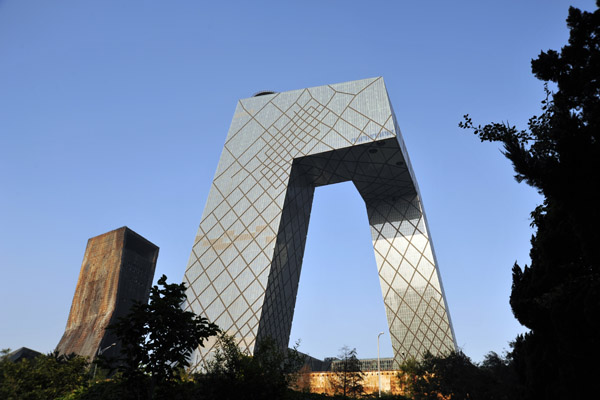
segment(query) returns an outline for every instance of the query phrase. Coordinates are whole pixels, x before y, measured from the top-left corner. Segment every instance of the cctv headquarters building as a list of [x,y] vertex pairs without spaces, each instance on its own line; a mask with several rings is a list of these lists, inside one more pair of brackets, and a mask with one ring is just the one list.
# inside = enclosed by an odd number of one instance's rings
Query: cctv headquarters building
[[[284,348],[288,345],[315,187],[351,180],[364,200],[371,230],[373,247],[394,355],[395,368],[407,357],[419,357],[426,351],[437,354],[456,349],[454,333],[418,186],[382,77],[380,77],[279,93],[263,92],[238,102],[212,184],[183,280],[188,285],[186,309],[206,317],[236,339],[242,349],[251,353],[262,339],[271,338]],[[192,368],[201,368],[214,349],[213,339],[197,350],[192,359]]]

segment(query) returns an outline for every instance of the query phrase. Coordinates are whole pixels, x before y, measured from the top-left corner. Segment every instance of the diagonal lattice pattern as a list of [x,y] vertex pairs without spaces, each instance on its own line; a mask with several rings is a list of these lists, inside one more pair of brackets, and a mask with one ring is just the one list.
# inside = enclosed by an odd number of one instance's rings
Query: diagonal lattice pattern
[[[257,341],[270,336],[282,346],[288,344],[315,186],[352,180],[366,203],[396,364],[408,356],[420,356],[426,349],[435,353],[455,348],[454,336],[417,186],[382,78],[373,78],[358,81],[261,96],[239,100],[216,172],[185,274],[185,282],[188,286],[188,309],[209,318],[237,339],[242,349],[252,352]],[[194,367],[209,358],[215,344],[211,342],[195,353]]]

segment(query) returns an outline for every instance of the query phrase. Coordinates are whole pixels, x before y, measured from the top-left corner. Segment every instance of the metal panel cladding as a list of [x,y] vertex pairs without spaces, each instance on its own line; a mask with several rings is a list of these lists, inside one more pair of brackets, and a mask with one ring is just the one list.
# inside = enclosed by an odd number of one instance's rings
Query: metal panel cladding
[[[394,362],[396,366],[409,356],[419,357],[427,350],[435,354],[456,349],[453,330],[417,184],[382,77],[285,92],[261,94],[238,102],[191,253],[184,279],[188,287],[188,309],[207,317],[237,339],[242,349],[252,353],[259,340],[270,337],[283,347],[288,345],[310,214],[315,187],[351,180],[364,200],[371,228],[374,250],[394,352]],[[200,367],[214,349],[214,340],[195,353],[194,367]]]

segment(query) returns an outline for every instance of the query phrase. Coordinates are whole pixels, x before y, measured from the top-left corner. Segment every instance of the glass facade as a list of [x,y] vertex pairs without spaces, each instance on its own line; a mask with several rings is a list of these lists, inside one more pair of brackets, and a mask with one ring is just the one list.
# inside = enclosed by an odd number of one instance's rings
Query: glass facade
[[[375,357],[375,359],[358,359],[360,370],[364,372],[373,371],[378,371],[378,361]],[[379,363],[381,371],[386,371],[398,369],[394,365],[394,358],[380,358]],[[342,360],[333,360],[328,370],[334,371],[339,370]]]
[[[288,345],[314,190],[318,186],[351,180],[365,201],[394,353],[395,365],[411,355],[417,357],[427,350],[436,353],[455,349],[455,339],[416,181],[382,78],[381,77],[260,96],[239,100],[228,134],[189,260],[184,279],[188,287],[188,309],[208,318],[237,339],[242,349],[252,353],[256,342],[269,336],[283,346]],[[193,362],[198,368],[213,350],[214,342],[210,342],[196,352]]]

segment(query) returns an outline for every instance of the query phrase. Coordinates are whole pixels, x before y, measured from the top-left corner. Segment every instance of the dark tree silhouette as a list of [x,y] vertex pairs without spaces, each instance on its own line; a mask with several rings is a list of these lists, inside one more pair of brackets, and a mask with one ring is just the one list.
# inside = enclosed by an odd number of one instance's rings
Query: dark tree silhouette
[[495,400],[510,400],[518,398],[519,388],[516,384],[516,379],[510,358],[503,358],[492,352],[486,355],[482,365],[475,364],[461,351],[454,351],[444,355],[433,355],[428,352],[420,360],[410,359],[404,362],[400,368],[399,378],[406,388],[407,395],[414,400],[438,400],[442,398],[446,399]]
[[341,394],[345,399],[349,396],[354,397],[361,396],[364,392],[363,383],[364,375],[360,367],[360,362],[357,357],[357,353],[355,348],[351,349],[347,346],[343,346],[340,350],[340,354],[338,356],[339,360],[334,363],[331,369],[334,374],[330,377],[330,382],[335,394]]
[[132,388],[138,383],[144,384],[146,375],[151,377],[151,384],[149,388],[150,398],[155,386],[172,380],[177,372],[189,365],[188,359],[195,348],[202,345],[205,339],[218,333],[218,327],[204,318],[196,315],[192,312],[184,311],[181,307],[186,298],[185,291],[185,284],[170,284],[166,283],[167,276],[163,275],[157,282],[162,288],[156,285],[151,289],[149,303],[145,304],[138,302],[133,305],[129,313],[107,328],[118,337],[121,344],[121,356],[118,361],[120,369],[125,379],[131,382]]
[[545,201],[532,212],[532,225],[538,230],[531,240],[531,265],[523,268],[516,264],[513,268],[513,282],[510,303],[515,317],[532,331],[516,339],[513,354],[522,381],[529,390],[526,398],[583,398],[597,391],[594,381],[599,374],[600,341],[600,193],[600,10],[586,12],[570,7],[567,22],[570,32],[569,43],[558,52],[551,49],[532,61],[532,72],[539,79],[546,82],[546,99],[542,103],[542,114],[531,118],[525,131],[506,124],[496,123],[475,127],[467,114],[460,126],[472,129],[483,140],[503,143],[505,156],[513,163],[517,181],[524,181],[542,194]]
[[0,354],[0,399],[13,400],[23,399],[34,400],[42,400],[60,398],[67,395],[72,391],[86,384],[89,378],[88,373],[88,362],[84,357],[73,355],[61,355],[57,351],[44,355],[39,355],[32,359],[25,359],[14,362],[7,358],[8,351],[2,350]]
[[297,373],[305,361],[297,350],[298,344],[293,348],[284,350],[279,347],[275,341],[267,338],[258,343],[253,356],[241,351],[234,338],[224,334],[219,337],[216,350],[212,359],[207,364],[205,374],[197,377],[206,398],[212,398],[224,400],[235,399],[260,400],[283,399],[288,398],[293,393],[288,388],[296,382],[298,377]]

